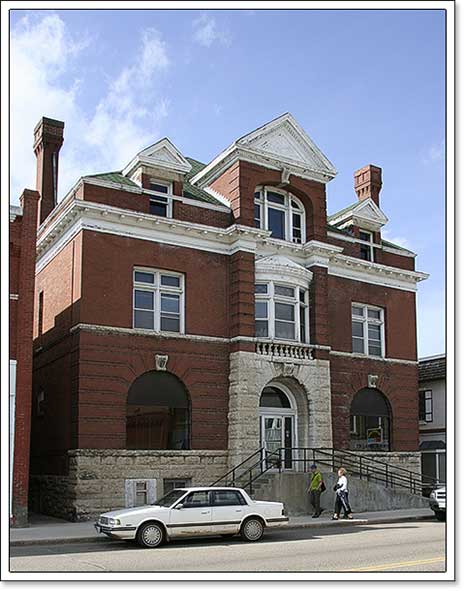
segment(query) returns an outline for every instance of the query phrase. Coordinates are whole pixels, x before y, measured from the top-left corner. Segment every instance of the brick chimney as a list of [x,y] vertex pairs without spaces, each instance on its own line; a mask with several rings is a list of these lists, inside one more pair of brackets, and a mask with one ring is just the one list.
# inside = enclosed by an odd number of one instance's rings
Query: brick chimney
[[63,136],[64,122],[44,117],[43,116],[34,129],[34,143],[33,147],[37,160],[36,189],[40,194],[38,224],[42,223],[54,208],[57,202],[58,172],[58,157],[60,149],[63,143]]
[[354,188],[359,200],[361,201],[370,197],[379,207],[379,195],[382,185],[382,168],[370,164],[358,170],[354,174]]

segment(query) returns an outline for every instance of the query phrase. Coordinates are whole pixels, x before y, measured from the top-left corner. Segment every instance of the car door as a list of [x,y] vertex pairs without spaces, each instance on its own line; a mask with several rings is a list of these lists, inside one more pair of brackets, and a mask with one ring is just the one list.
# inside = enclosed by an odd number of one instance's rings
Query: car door
[[240,528],[241,522],[247,508],[246,501],[239,491],[231,490],[221,490],[211,491],[211,502],[212,520],[211,518],[212,533],[216,533],[220,534],[227,533],[237,533]]
[[189,536],[206,535],[211,533],[211,509],[209,495],[209,490],[205,491],[194,491],[190,493],[181,501],[182,505],[180,509],[170,508],[169,523],[167,527],[169,535],[173,537],[182,536]]

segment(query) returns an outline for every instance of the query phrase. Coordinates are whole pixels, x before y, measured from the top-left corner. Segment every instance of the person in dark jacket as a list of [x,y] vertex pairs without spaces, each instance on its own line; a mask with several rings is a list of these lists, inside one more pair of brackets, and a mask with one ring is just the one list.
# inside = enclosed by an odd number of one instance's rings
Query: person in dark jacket
[[344,511],[344,519],[353,519],[352,512],[351,508],[349,504],[346,471],[342,466],[338,471],[338,480],[333,489],[336,493],[335,505],[334,514],[332,518],[334,520],[339,519],[340,513],[342,508]]
[[314,509],[314,513],[311,518],[317,518],[321,515],[322,511],[320,504],[320,498],[322,490],[323,485],[323,481],[322,476],[320,471],[315,464],[310,465],[311,473],[310,484],[307,491],[310,495],[310,501]]

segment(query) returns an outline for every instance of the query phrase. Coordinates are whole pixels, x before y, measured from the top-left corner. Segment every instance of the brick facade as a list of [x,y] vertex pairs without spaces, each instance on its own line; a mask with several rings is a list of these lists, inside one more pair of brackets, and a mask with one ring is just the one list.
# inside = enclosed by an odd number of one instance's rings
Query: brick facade
[[[117,462],[123,471],[110,487],[121,505],[123,478],[143,478],[147,453],[158,462],[149,472],[156,478],[179,477],[181,450],[138,451],[135,455],[127,451],[128,392],[137,379],[151,372],[166,371],[182,383],[188,396],[189,450],[195,458],[210,457],[223,469],[233,466],[263,445],[261,393],[269,383],[289,394],[295,416],[293,446],[348,448],[350,408],[355,393],[368,386],[369,376],[376,375],[376,388],[389,403],[391,414],[390,451],[408,453],[418,448],[415,289],[414,258],[401,249],[385,251],[379,230],[373,231],[373,241],[380,246],[374,262],[361,261],[358,229],[342,230],[345,240],[329,236],[325,185],[332,173],[329,167],[311,177],[307,168],[282,168],[239,158],[228,166],[217,163],[218,170],[204,188],[195,175],[188,182],[228,200],[229,211],[222,202],[183,200],[182,173],[165,168],[150,175],[143,167],[130,178],[138,178],[142,187],[127,187],[121,174],[117,186],[84,178],[39,228],[35,326],[34,395],[44,401],[33,413],[31,470],[35,503],[52,512],[58,490],[66,490],[66,502],[56,513],[74,519],[89,518],[93,512],[113,506],[103,480],[107,463]],[[307,342],[284,342],[257,337],[255,325],[255,270],[266,259],[272,282],[301,286],[308,306]],[[133,321],[134,273],[135,267],[180,273],[184,283],[184,333],[176,334],[136,328]],[[306,244],[270,238],[268,230],[254,228],[254,192],[259,185],[289,192],[300,200],[305,210]],[[384,310],[385,354],[382,358],[352,354],[352,305],[355,301]],[[173,190],[172,220],[149,214],[149,178],[171,179]],[[90,486],[76,471],[77,464],[88,465],[96,480]],[[380,184],[380,169],[372,167],[376,183]],[[209,484],[199,476],[196,471],[196,483]],[[379,204],[379,187],[373,191]],[[159,369],[159,357],[167,364]],[[39,298],[44,304],[39,315]]]

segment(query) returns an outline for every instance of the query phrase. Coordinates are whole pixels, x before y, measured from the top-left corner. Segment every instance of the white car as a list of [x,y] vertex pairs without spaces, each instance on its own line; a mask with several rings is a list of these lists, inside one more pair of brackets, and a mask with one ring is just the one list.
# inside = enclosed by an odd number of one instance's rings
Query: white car
[[436,518],[440,521],[445,521],[446,517],[446,488],[444,487],[432,491],[429,498],[430,508],[435,512]]
[[112,511],[101,514],[95,525],[97,531],[110,537],[125,540],[135,540],[144,547],[153,548],[172,538],[217,535],[228,537],[240,534],[243,539],[250,542],[258,541],[262,538],[265,528],[285,526],[288,522],[283,503],[277,502],[254,501],[243,489],[228,487],[193,487],[175,489],[171,491],[154,504],[132,508]]

